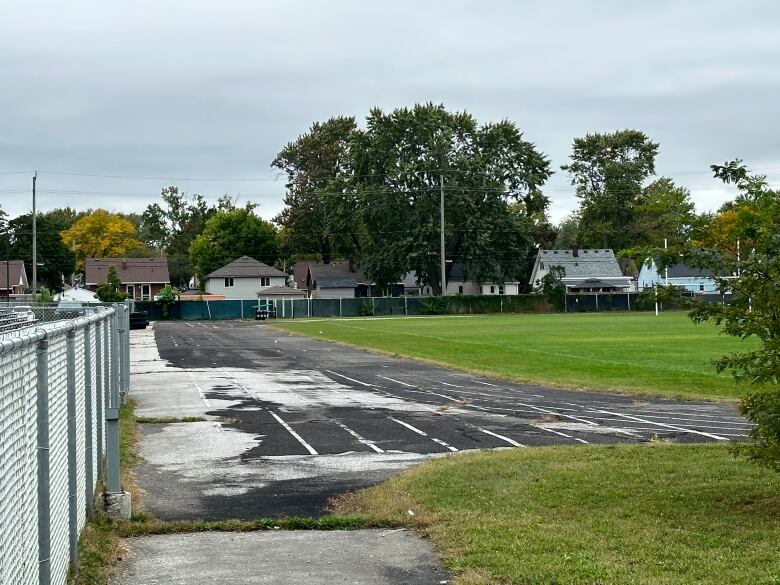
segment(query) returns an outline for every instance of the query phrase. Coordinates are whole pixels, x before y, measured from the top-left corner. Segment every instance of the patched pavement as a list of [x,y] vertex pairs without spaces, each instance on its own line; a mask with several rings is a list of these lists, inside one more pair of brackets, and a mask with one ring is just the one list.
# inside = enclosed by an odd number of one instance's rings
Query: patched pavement
[[389,475],[425,459],[473,449],[518,448],[542,445],[642,442],[657,438],[681,442],[740,440],[750,427],[729,404],[637,399],[621,395],[579,392],[504,382],[291,335],[254,322],[158,322],[149,330],[132,332],[132,396],[139,401],[138,416],[207,416],[208,422],[142,426],[141,454],[144,460],[137,470],[148,511],[163,519],[200,518],[247,518],[321,514],[329,497],[381,481]]

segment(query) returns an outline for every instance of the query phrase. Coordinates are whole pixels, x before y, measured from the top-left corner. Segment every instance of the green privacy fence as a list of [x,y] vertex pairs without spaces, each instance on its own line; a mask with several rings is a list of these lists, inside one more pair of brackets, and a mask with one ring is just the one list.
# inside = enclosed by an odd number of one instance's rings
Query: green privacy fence
[[147,311],[150,320],[172,319],[177,320],[211,320],[254,319],[257,306],[269,309],[272,318],[282,319],[374,316],[390,316],[446,314],[531,313],[549,312],[553,310],[546,297],[541,295],[515,295],[475,296],[457,295],[445,297],[384,297],[325,299],[260,299],[205,301],[179,301],[170,306],[167,318],[162,315],[161,306],[154,302],[136,302],[136,311]]

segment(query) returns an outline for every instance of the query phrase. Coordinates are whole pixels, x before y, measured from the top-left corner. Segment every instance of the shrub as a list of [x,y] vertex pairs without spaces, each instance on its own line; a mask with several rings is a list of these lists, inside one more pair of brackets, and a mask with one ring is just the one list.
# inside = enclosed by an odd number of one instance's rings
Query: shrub
[[429,297],[421,302],[419,312],[424,315],[438,315],[447,314],[448,310],[448,299],[445,297]]
[[748,395],[742,398],[739,407],[742,414],[756,425],[750,432],[752,443],[738,446],[737,450],[753,461],[776,471],[780,471],[780,390],[773,390]]
[[374,308],[372,302],[369,300],[365,299],[361,301],[361,302],[358,308],[358,314],[361,316],[374,316]]

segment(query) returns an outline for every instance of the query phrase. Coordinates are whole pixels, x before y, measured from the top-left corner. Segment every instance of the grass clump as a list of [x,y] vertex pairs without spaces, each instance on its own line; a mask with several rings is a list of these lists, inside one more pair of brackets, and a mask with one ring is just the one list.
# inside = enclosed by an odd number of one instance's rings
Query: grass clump
[[141,424],[174,424],[185,423],[204,422],[208,420],[202,416],[194,416],[178,417],[166,416],[164,417],[136,417],[136,423]]
[[637,446],[550,447],[469,454],[435,460],[408,471],[378,486],[336,500],[333,510],[415,528],[429,536],[442,554],[445,564],[460,576],[457,583],[562,584],[654,584],[750,585],[779,583],[780,561],[776,547],[780,534],[780,482],[776,474],[734,458],[727,445],[674,445],[657,443]]

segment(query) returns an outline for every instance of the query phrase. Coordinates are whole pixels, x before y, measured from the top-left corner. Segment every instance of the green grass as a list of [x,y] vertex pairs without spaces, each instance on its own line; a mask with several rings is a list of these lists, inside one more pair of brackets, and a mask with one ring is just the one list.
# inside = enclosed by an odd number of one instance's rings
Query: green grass
[[416,528],[430,537],[447,565],[457,574],[457,584],[505,583],[529,585],[572,584],[659,584],[766,585],[780,583],[780,556],[776,550],[780,537],[780,476],[734,457],[727,447],[719,445],[674,445],[657,443],[638,446],[555,447],[476,453],[444,458],[416,467],[377,486],[343,498],[333,506],[341,513],[364,514],[375,521],[394,522]]
[[349,319],[278,321],[273,325],[288,331],[377,351],[419,359],[462,370],[510,380],[581,389],[613,391],[643,395],[693,399],[734,400],[745,391],[726,374],[717,374],[711,364],[713,360],[727,353],[755,347],[755,342],[738,340],[721,334],[712,324],[694,325],[684,312],[668,312],[656,317],[651,313],[555,314],[381,319]]

